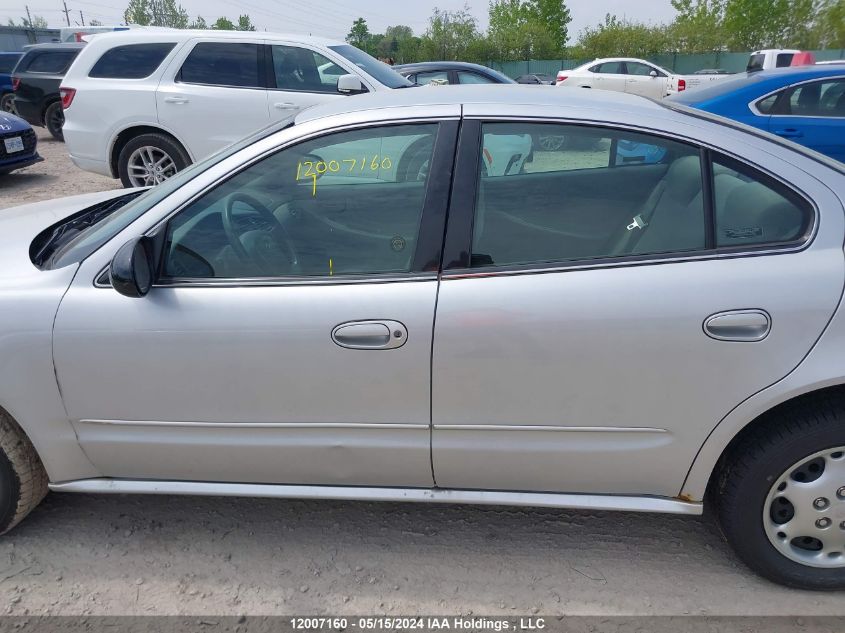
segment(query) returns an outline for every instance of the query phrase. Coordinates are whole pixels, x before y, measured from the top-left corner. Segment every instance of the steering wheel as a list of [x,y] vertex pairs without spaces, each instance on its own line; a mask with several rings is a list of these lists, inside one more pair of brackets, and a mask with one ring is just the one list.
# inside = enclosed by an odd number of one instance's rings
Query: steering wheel
[[[240,192],[235,192],[226,199],[222,222],[225,234],[233,250],[241,261],[255,265],[266,274],[278,276],[278,266],[273,260],[274,245],[282,252],[289,262],[291,272],[297,271],[299,267],[297,252],[284,227],[272,211],[254,196]],[[234,217],[234,204],[242,202],[254,210],[270,225],[270,229],[259,229],[242,232],[237,229]],[[241,238],[251,233],[252,241],[251,247],[248,251]]]

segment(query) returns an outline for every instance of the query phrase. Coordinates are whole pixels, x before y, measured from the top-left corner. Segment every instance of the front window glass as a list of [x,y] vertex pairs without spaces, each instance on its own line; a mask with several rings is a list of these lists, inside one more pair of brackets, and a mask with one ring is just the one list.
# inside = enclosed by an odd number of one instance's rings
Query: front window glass
[[363,51],[351,45],[339,45],[328,47],[333,51],[337,53],[360,68],[369,75],[384,85],[390,88],[402,88],[414,85],[386,64],[377,60]]
[[[688,145],[644,134],[571,125],[485,124],[484,129],[480,181],[473,231],[472,263],[473,267],[529,264],[700,250],[705,248],[705,222],[699,149]],[[520,158],[505,172],[488,166],[511,161],[517,154]],[[528,148],[520,146],[520,139],[529,139]]]
[[279,90],[336,93],[338,78],[347,72],[319,53],[300,47],[277,45],[272,45],[272,55],[276,86]]
[[405,125],[338,133],[301,143],[253,164],[189,205],[168,223],[163,276],[167,278],[244,278],[401,273],[411,271],[425,197],[426,183],[437,130],[436,124]]
[[630,75],[645,76],[649,76],[652,71],[657,72],[656,69],[644,64],[632,62],[627,62],[627,73]]
[[437,84],[449,84],[449,79],[448,72],[444,71],[433,71],[429,72],[421,72],[416,75],[416,83],[420,85]]
[[197,44],[187,57],[179,73],[179,82],[232,87],[260,87],[264,84],[259,78],[259,45],[251,43],[232,43],[202,42]]

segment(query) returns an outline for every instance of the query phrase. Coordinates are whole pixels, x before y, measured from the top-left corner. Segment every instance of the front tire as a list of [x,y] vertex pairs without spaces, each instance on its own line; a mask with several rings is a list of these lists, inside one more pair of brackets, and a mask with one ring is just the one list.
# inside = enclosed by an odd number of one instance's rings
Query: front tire
[[171,137],[160,133],[150,133],[140,135],[130,140],[122,149],[118,157],[118,171],[122,184],[126,187],[135,187],[152,186],[164,181],[191,164],[190,158],[180,144]]
[[15,526],[39,504],[48,491],[48,478],[42,463],[29,439],[15,421],[4,412],[0,411],[0,534],[6,533]]
[[752,569],[772,581],[799,589],[832,590],[845,588],[845,403],[840,400],[804,400],[784,406],[743,438],[732,450],[719,474],[717,494],[718,516],[724,535],[742,560]]
[[59,102],[54,102],[47,107],[44,117],[46,127],[52,136],[59,141],[64,141],[62,129],[64,124],[64,115],[61,103]]

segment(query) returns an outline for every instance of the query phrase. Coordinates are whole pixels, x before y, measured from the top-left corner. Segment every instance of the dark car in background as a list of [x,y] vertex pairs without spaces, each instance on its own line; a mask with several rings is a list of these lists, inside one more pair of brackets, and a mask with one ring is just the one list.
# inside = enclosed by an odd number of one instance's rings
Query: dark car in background
[[63,141],[62,128],[64,121],[64,116],[59,88],[64,75],[85,44],[81,43],[50,43],[35,45],[28,48],[14,70],[13,83],[15,97],[14,102],[18,114],[32,125],[46,127],[53,137]]
[[12,73],[16,65],[22,56],[22,52],[0,52],[0,110],[7,112],[15,113],[14,100],[14,95],[12,81]]
[[426,85],[433,83],[454,85],[459,84],[515,84],[514,80],[495,70],[481,65],[461,62],[423,62],[419,63],[392,66],[394,70],[414,83],[420,85]]
[[11,113],[0,112],[0,175],[6,174],[17,169],[29,166],[43,160],[37,152],[37,137],[31,126],[21,118]]
[[520,84],[539,85],[555,85],[556,81],[556,77],[547,74],[539,73],[534,73],[532,74],[525,74],[516,78],[516,83]]

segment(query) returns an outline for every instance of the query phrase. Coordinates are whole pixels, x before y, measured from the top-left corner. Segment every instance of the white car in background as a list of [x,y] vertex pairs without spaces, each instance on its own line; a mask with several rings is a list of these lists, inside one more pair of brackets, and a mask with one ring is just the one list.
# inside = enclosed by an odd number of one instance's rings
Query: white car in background
[[267,33],[157,29],[94,35],[65,75],[61,88],[65,122],[63,130],[71,159],[82,169],[121,179],[125,187],[156,185],[189,165],[275,121],[285,119],[307,107],[359,93],[383,91],[414,85],[386,65],[349,44],[313,37]]
[[557,76],[557,86],[609,90],[634,94],[659,99],[667,96],[671,73],[667,70],[643,59],[627,58],[606,58],[598,59],[571,70],[561,70]]

